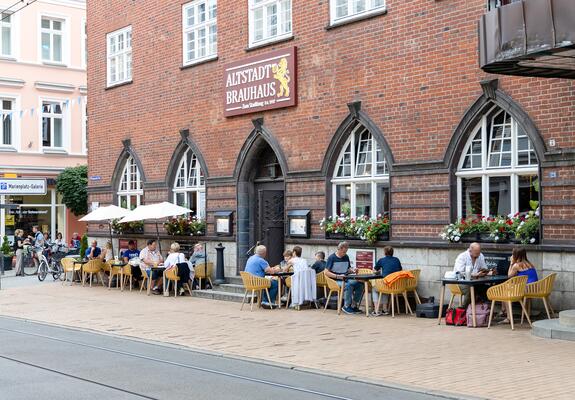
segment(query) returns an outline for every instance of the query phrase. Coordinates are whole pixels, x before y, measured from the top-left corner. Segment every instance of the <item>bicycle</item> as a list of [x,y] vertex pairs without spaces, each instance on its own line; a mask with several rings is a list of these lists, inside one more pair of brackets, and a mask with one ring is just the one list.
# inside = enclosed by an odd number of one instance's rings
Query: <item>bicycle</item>
[[22,270],[25,276],[29,276],[34,275],[38,272],[38,268],[39,264],[35,263],[35,252],[33,247],[28,245],[29,246],[24,246],[23,253],[22,258],[23,256],[22,263]]
[[38,279],[43,282],[48,274],[52,274],[54,281],[58,280],[62,275],[63,269],[59,262],[58,262],[53,259],[49,262],[45,255],[42,254],[40,257],[40,261],[38,269]]

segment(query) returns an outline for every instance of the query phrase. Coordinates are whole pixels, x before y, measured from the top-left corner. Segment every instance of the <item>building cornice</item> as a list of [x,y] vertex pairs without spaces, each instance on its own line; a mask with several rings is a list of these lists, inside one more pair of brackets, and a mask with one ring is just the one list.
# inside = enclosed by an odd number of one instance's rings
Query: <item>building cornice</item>
[[25,81],[20,79],[9,78],[5,77],[0,77],[0,87],[21,88],[25,85]]

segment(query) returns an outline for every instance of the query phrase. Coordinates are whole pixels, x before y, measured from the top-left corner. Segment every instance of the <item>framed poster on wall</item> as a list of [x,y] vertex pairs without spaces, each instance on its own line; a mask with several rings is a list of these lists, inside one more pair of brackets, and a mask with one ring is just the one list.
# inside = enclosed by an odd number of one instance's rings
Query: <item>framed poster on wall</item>
[[347,253],[349,257],[353,267],[362,268],[373,269],[377,260],[376,259],[376,249],[354,249],[350,248]]

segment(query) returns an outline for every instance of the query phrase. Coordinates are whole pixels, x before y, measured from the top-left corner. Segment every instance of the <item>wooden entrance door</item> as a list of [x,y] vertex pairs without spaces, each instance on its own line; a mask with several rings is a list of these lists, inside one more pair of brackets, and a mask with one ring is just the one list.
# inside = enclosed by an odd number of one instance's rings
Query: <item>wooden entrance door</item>
[[258,192],[258,217],[257,222],[259,242],[267,247],[267,260],[271,266],[277,265],[283,260],[284,242],[284,190],[278,190],[260,189]]

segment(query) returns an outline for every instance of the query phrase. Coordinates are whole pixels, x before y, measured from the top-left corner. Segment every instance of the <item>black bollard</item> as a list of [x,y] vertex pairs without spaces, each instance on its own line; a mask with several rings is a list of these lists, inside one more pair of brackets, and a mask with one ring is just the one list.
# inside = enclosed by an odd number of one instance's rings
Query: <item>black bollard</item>
[[223,253],[225,249],[225,246],[224,248],[220,242],[215,248],[217,252],[217,256],[216,275],[215,284],[218,285],[223,284],[225,283],[224,270],[224,255]]

